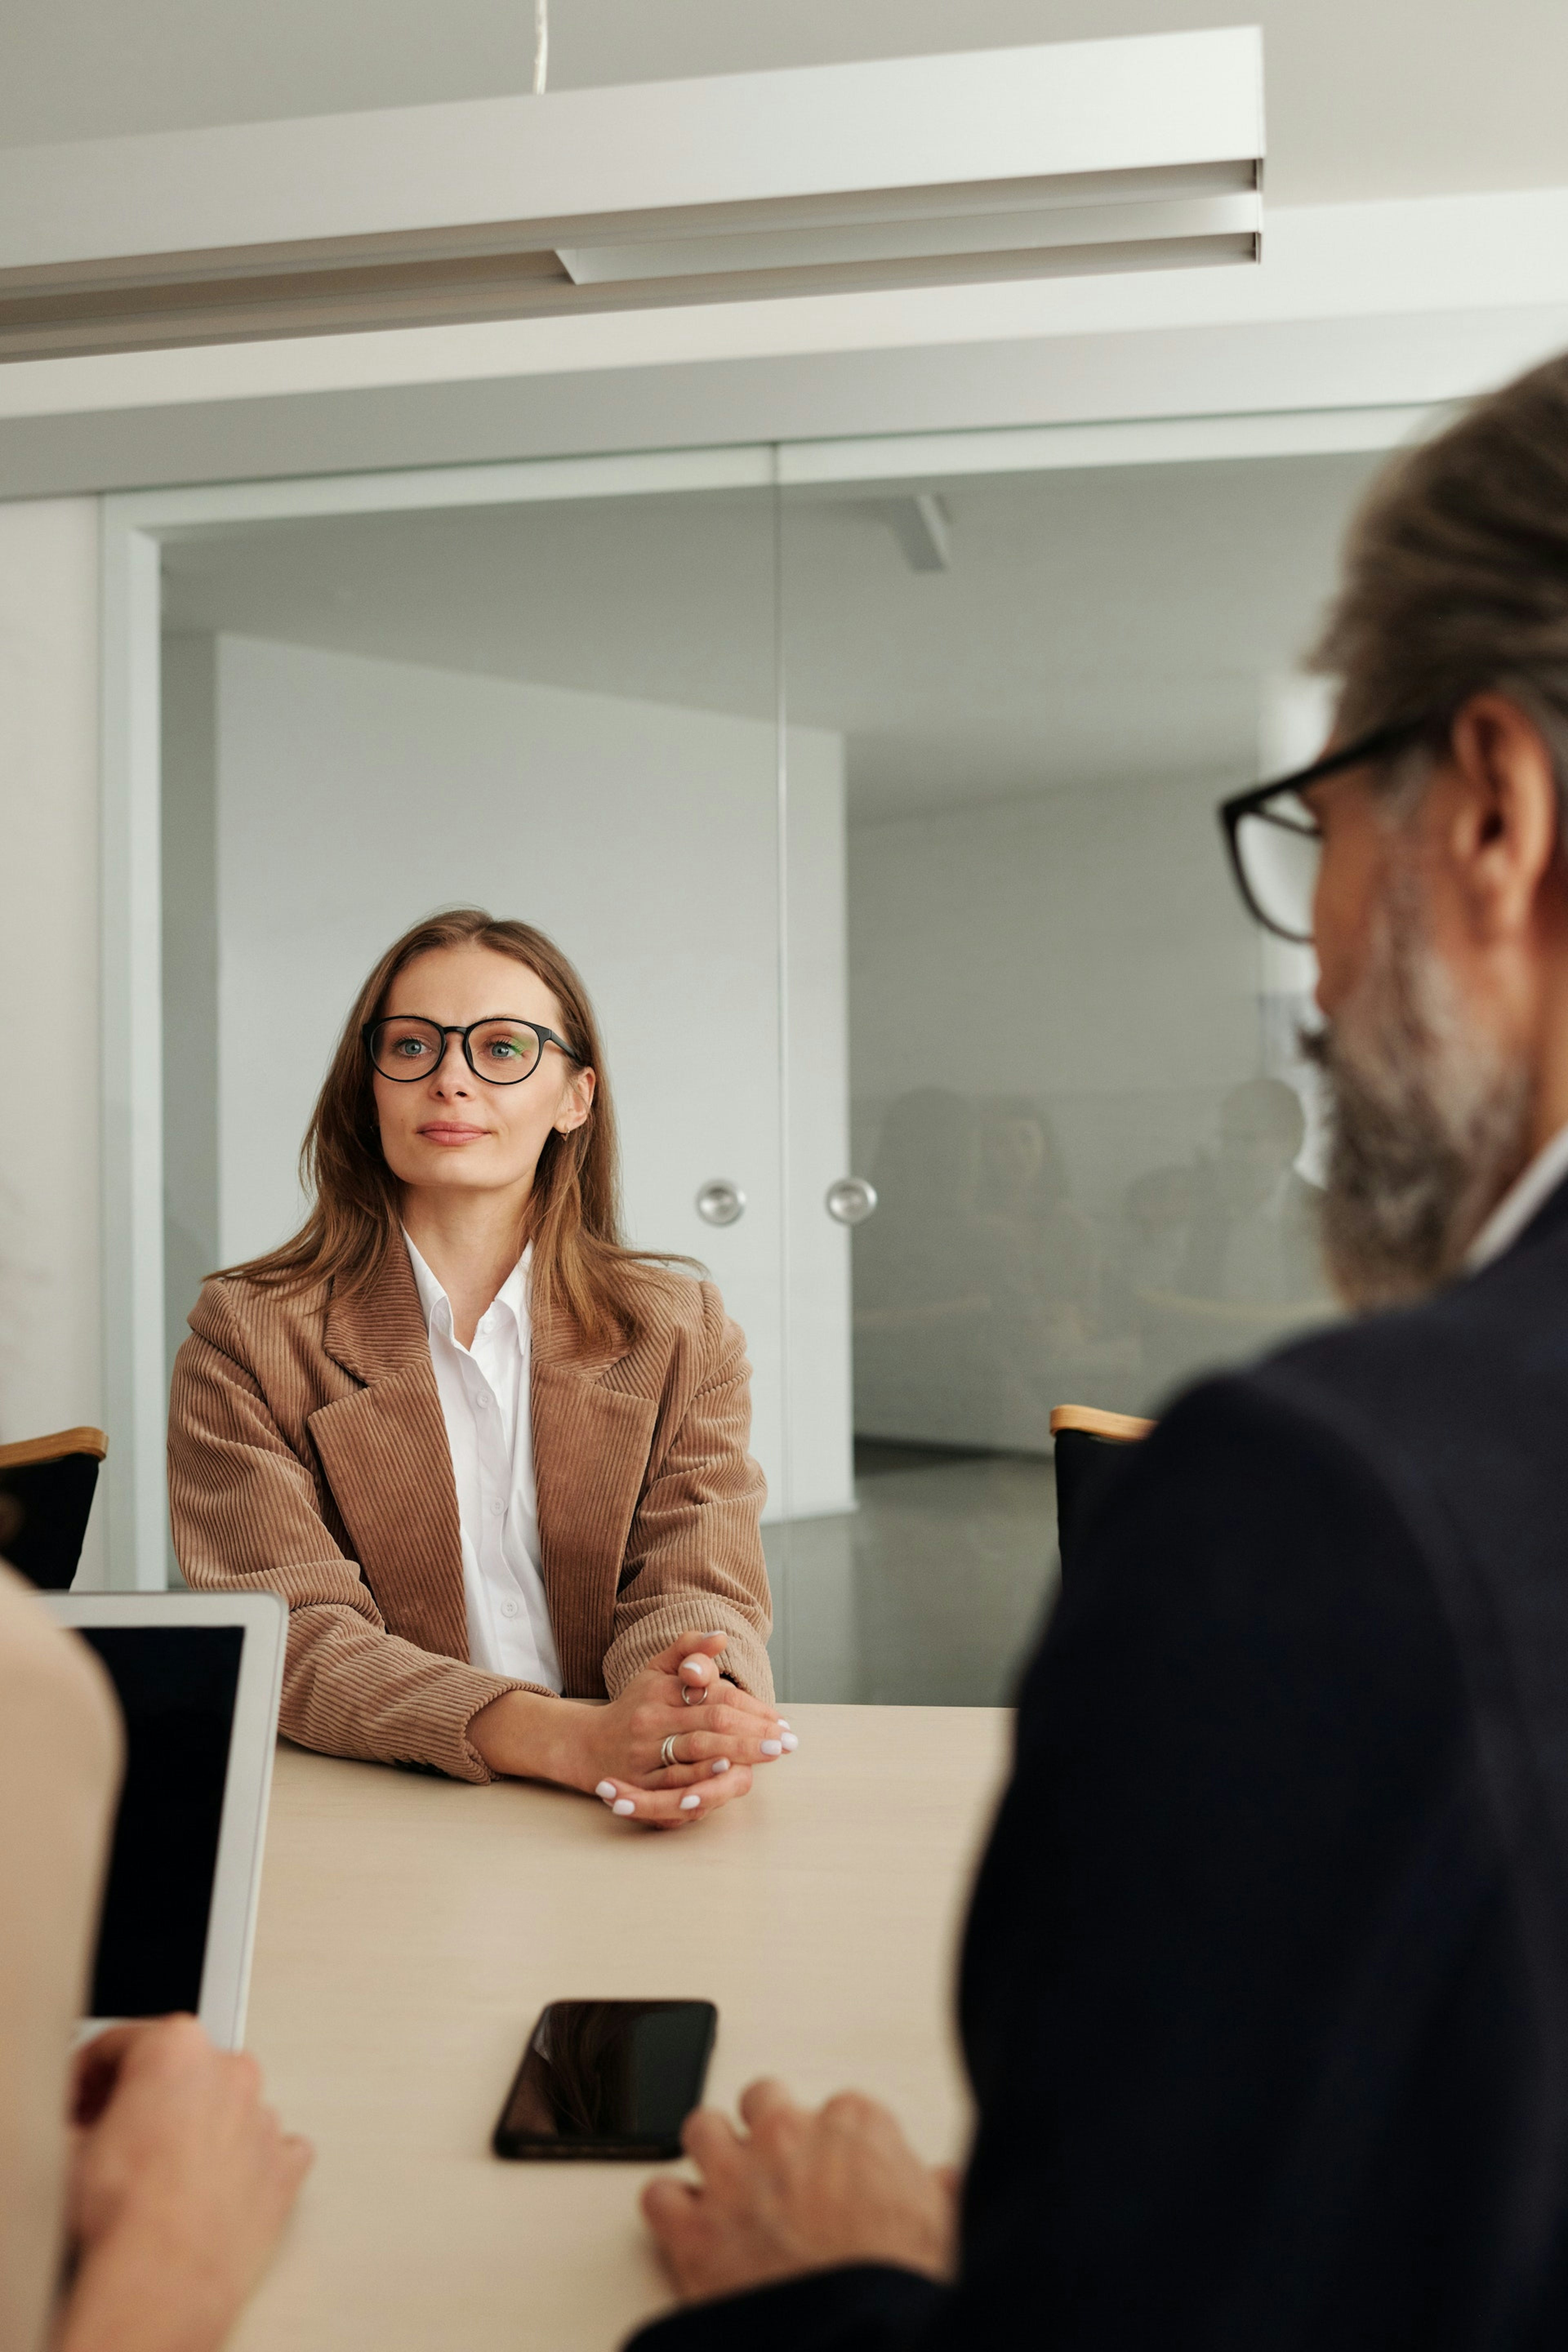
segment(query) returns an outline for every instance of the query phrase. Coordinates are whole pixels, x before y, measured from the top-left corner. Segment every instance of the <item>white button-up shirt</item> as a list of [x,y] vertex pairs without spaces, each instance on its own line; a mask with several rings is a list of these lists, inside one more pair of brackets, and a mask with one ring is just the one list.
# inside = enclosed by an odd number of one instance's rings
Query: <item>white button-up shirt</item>
[[531,1419],[531,1318],[529,1291],[531,1250],[521,1258],[477,1327],[471,1349],[458,1342],[448,1297],[405,1233],[426,1330],[447,1437],[458,1506],[469,1662],[476,1666],[561,1692],[563,1682],[541,1570]]
[[1510,1248],[1545,1202],[1568,1175],[1568,1128],[1559,1129],[1533,1159],[1491,1213],[1467,1253],[1466,1268],[1473,1273],[1493,1261]]

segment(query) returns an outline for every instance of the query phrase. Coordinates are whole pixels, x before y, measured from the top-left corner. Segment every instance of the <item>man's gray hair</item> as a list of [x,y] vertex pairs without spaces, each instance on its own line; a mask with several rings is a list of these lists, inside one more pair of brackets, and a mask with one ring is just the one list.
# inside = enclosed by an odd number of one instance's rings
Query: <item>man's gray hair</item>
[[1568,359],[1559,356],[1468,408],[1458,420],[1381,475],[1351,528],[1342,581],[1310,667],[1342,680],[1338,729],[1350,737],[1389,724],[1429,719],[1436,735],[1471,695],[1493,688],[1518,701],[1542,730],[1553,757],[1561,795],[1568,780]]

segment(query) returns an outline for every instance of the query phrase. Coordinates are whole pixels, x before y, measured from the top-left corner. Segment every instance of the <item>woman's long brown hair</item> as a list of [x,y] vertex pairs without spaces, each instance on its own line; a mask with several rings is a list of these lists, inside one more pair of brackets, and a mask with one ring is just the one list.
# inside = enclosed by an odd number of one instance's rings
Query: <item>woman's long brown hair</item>
[[536,1316],[563,1315],[588,1347],[618,1344],[637,1337],[662,1258],[628,1249],[622,1241],[616,1129],[600,1034],[583,982],[558,948],[531,925],[466,908],[437,914],[415,926],[387,950],[366,980],[343,1026],[300,1150],[300,1178],[314,1205],[293,1238],[268,1255],[223,1270],[224,1276],[293,1291],[329,1284],[336,1298],[360,1295],[373,1285],[401,1230],[399,1184],[383,1158],[371,1064],[363,1041],[363,1026],[382,1013],[394,980],[407,965],[431,951],[472,944],[497,950],[534,971],[561,1006],[565,1036],[598,1081],[588,1119],[567,1135],[552,1130],[540,1157],[528,1213],[526,1238],[533,1244],[532,1299]]

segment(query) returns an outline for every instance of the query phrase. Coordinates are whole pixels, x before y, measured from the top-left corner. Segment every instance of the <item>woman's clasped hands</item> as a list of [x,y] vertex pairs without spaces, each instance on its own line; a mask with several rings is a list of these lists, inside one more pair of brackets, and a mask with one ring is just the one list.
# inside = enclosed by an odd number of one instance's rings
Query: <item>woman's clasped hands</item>
[[722,1633],[681,1637],[661,1653],[608,1706],[595,1710],[590,1741],[605,1767],[593,1790],[615,1814],[664,1828],[686,1827],[751,1788],[753,1767],[777,1760],[798,1746],[796,1736],[773,1707],[723,1678],[716,1663],[727,1639]]
[[728,1638],[722,1631],[681,1635],[655,1656],[610,1702],[596,1705],[511,1693],[489,1705],[469,1725],[469,1738],[493,1769],[545,1779],[594,1793],[616,1816],[664,1830],[691,1826],[751,1788],[754,1767],[781,1759],[799,1745],[796,1737],[773,1707],[724,1679],[717,1663]]

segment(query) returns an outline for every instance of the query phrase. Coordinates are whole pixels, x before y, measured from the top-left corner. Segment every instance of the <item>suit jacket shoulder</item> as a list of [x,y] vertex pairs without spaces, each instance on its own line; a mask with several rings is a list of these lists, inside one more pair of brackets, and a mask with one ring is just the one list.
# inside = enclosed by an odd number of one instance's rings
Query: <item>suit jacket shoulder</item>
[[314,1284],[307,1290],[289,1290],[234,1276],[209,1277],[186,1319],[192,1338],[221,1361],[209,1367],[217,1377],[251,1381],[267,1399],[276,1419],[297,1444],[303,1442],[307,1416],[320,1405],[349,1392],[357,1382],[330,1353],[327,1339],[331,1297],[327,1285]]
[[[637,1268],[639,1329],[628,1347],[615,1353],[605,1376],[614,1387],[658,1397],[672,1377],[700,1382],[721,1357],[727,1336],[739,1333],[728,1317],[716,1285],[706,1276],[697,1279],[655,1264]],[[565,1361],[581,1356],[568,1333],[547,1343]]]

